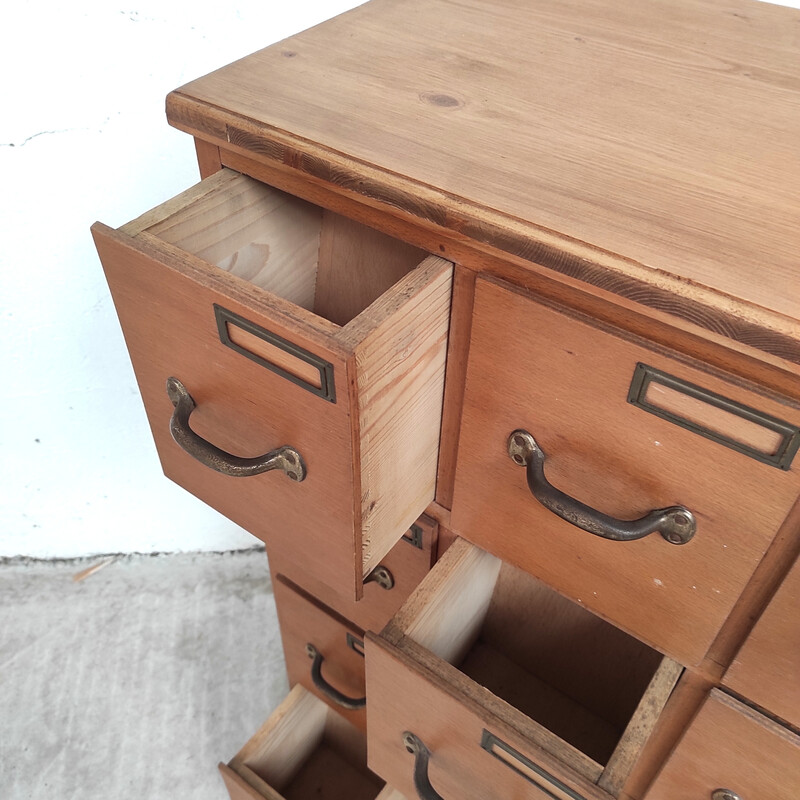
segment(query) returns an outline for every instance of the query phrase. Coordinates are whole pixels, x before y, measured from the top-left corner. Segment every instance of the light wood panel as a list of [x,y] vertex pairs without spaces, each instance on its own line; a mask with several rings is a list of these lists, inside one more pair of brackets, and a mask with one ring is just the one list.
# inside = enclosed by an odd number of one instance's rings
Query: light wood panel
[[594,0],[563,0],[553,3],[477,0],[400,3],[387,0],[367,5],[189,84],[168,98],[168,119],[176,126],[340,184],[403,209],[551,267],[736,337],[736,325],[756,323],[752,344],[770,350],[773,333],[798,339],[799,302],[795,223],[800,207],[800,177],[794,134],[800,125],[797,11],[745,0],[656,0],[645,7]]
[[393,797],[392,791],[384,792],[384,783],[366,768],[366,741],[362,733],[300,686],[296,686],[266,722],[227,765],[220,763],[220,769],[232,800],[308,800],[311,796],[323,800],[385,800]]
[[[544,304],[500,283],[478,278],[451,525],[456,532],[531,573],[684,664],[699,664],[800,493],[800,475],[795,464],[788,472],[768,466],[629,404],[626,399],[636,365],[641,362],[711,391],[797,425],[800,417],[796,402],[772,396],[703,367]],[[559,490],[611,516],[632,520],[651,510],[682,503],[697,516],[697,534],[689,544],[674,547],[657,534],[635,542],[610,542],[574,527],[540,505],[527,488],[525,470],[510,460],[506,447],[508,435],[517,428],[529,429],[547,455],[545,475]]]
[[797,561],[755,626],[724,677],[724,684],[736,692],[800,729],[800,561]]
[[800,737],[719,691],[714,690],[643,800],[692,800],[709,797],[715,789],[726,788],[746,800],[794,800],[800,792]]
[[435,496],[449,323],[453,265],[435,256],[429,256],[420,265],[374,302],[360,318],[369,321],[372,330],[364,332],[358,319],[343,329],[355,349],[355,371],[358,415],[359,469],[361,494],[355,497],[357,517],[360,521],[363,578],[370,573]]
[[319,269],[317,273],[315,304],[315,312],[340,325],[344,325],[364,310],[426,257],[425,252],[359,223],[336,214],[324,212],[322,222],[320,241]]

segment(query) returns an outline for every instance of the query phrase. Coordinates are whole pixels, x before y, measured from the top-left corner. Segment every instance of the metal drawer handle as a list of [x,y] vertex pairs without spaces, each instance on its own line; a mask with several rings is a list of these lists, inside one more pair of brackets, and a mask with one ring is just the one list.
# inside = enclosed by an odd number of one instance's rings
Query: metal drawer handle
[[729,789],[722,788],[714,790],[711,796],[712,800],[742,800],[741,796]]
[[413,779],[416,790],[421,800],[445,800],[432,786],[428,776],[428,765],[430,757],[430,752],[424,743],[413,733],[406,731],[403,735],[403,742],[407,750],[415,756]]
[[255,458],[245,458],[233,455],[215,446],[191,430],[188,420],[197,405],[183,384],[176,377],[169,377],[166,384],[167,393],[175,409],[170,420],[170,432],[176,443],[188,454],[204,465],[218,472],[235,477],[246,477],[277,469],[281,470],[293,481],[300,482],[304,480],[307,472],[305,464],[298,451],[289,446],[283,446]]
[[571,524],[597,536],[616,541],[630,541],[642,538],[657,531],[669,543],[679,545],[687,543],[696,533],[696,520],[692,512],[680,505],[651,511],[639,519],[627,521],[608,516],[565,494],[550,484],[544,474],[545,455],[530,433],[524,430],[516,430],[510,435],[507,445],[509,455],[516,464],[527,467],[527,480],[531,493],[543,506]]
[[329,684],[324,678],[321,671],[324,658],[314,645],[310,643],[306,645],[306,653],[313,661],[311,669],[311,676],[314,686],[318,689],[333,702],[343,708],[350,710],[357,710],[365,707],[366,703],[366,697],[356,698],[352,698],[344,694]]

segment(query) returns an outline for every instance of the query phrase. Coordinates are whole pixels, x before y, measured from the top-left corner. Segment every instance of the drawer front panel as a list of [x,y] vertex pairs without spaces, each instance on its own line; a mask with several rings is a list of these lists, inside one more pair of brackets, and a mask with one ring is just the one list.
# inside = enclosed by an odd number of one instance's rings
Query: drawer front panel
[[333,709],[363,730],[366,725],[365,700],[366,691],[363,634],[344,619],[334,616],[280,575],[274,581],[273,586],[290,686],[298,683],[324,701]]
[[724,678],[723,683],[731,689],[793,725],[800,727],[800,560],[791,570],[749,636]]
[[467,698],[453,695],[427,677],[424,670],[375,636],[367,634],[367,676],[370,700],[368,708],[368,748],[370,768],[408,797],[420,797],[414,783],[414,771],[419,756],[408,749],[411,744],[406,734],[411,733],[429,752],[426,774],[431,787],[443,797],[464,800],[485,800],[491,796],[511,800],[607,800],[612,797],[573,773],[567,765],[560,762],[478,707]]
[[725,789],[743,800],[795,800],[800,794],[800,738],[763,716],[719,691],[714,690],[645,796],[646,800],[692,800],[711,797],[716,790]]
[[[324,583],[308,573],[303,564],[292,561],[280,554],[270,550],[269,557],[270,570],[273,575],[282,575],[362,630],[380,631],[429,571],[435,558],[438,534],[438,523],[423,514],[380,563],[379,567],[386,570],[391,581],[391,588],[387,589],[379,580],[369,580],[364,586],[364,595],[360,601],[356,601],[341,587]],[[381,581],[387,577],[387,573],[381,573]]]
[[[221,305],[262,328],[294,341],[333,364],[339,396],[347,396],[344,362],[289,327],[265,305],[258,305],[233,287],[216,286],[188,265],[154,252],[117,233],[97,241],[164,472],[170,478],[273,547],[296,547],[294,537],[301,531],[306,546],[309,571],[321,575],[335,575],[352,586],[355,558],[352,541],[353,518],[350,420],[346,405],[328,402],[232,350],[220,341],[214,305]],[[296,483],[277,470],[247,477],[232,477],[213,470],[184,451],[170,434],[170,421],[174,408],[165,388],[168,377],[178,377],[197,404],[190,421],[193,431],[220,449],[239,456],[253,457],[286,444],[295,448],[306,463],[307,477]],[[315,515],[333,521],[323,528],[308,523]]]
[[[638,364],[678,379],[678,389],[656,382],[646,393],[646,403],[663,405],[670,413],[763,452],[786,445],[786,437],[741,416],[743,407],[796,427],[800,416],[797,409],[649,348],[641,343],[542,305],[507,286],[478,279],[451,523],[458,534],[529,572],[685,664],[699,663],[798,495],[798,463],[785,470],[766,463],[649,409],[628,401]],[[552,487],[582,504],[567,510],[579,517],[598,512],[621,521],[636,520],[652,511],[677,506],[688,508],[696,520],[696,535],[685,545],[672,545],[657,532],[635,541],[611,541],[578,528],[534,498],[527,485],[525,468],[514,463],[508,453],[508,436],[518,428],[530,432],[545,455],[544,475]],[[709,397],[727,397],[734,412],[705,403]],[[699,399],[683,391],[683,387],[700,387]]]

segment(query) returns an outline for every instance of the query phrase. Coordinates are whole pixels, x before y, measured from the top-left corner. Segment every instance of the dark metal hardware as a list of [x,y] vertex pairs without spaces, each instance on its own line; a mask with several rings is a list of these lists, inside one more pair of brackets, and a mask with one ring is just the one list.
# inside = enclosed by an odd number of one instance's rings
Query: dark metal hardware
[[739,794],[728,789],[721,788],[713,791],[711,795],[711,800],[743,800]]
[[394,579],[392,574],[384,565],[379,565],[369,573],[369,574],[364,580],[364,584],[372,582],[376,583],[382,588],[386,590],[391,590],[394,586]]
[[347,647],[351,649],[363,658],[365,657],[364,642],[348,632],[346,634],[346,641]]
[[[683,428],[766,464],[785,470],[789,469],[794,457],[800,448],[800,427],[796,426],[671,375],[639,362],[634,372],[628,396],[629,403]],[[647,400],[647,392],[651,383],[657,383],[779,434],[782,440],[773,453],[767,453],[745,444],[678,414],[658,407]]]
[[311,676],[313,684],[318,689],[334,703],[348,710],[357,710],[365,707],[366,703],[366,697],[354,698],[347,696],[329,684],[322,675],[322,665],[324,658],[314,645],[310,643],[306,645],[307,656],[312,659]]
[[424,549],[424,543],[423,539],[424,535],[423,529],[415,523],[411,525],[407,533],[403,535],[402,539],[418,549]]
[[563,800],[568,797],[574,800],[586,800],[583,796],[578,794],[531,760],[502,740],[484,729],[482,734],[481,747],[511,769],[536,786],[548,796],[556,800]]
[[[218,305],[214,304],[215,315],[220,341],[229,348],[300,387],[333,403],[336,401],[332,364],[288,340],[281,337]],[[318,370],[320,383],[318,387],[264,358],[253,353],[231,340],[227,325],[233,325],[287,353],[293,357],[310,365]]]
[[441,795],[437,793],[431,784],[428,775],[428,765],[430,758],[430,752],[424,743],[414,734],[408,731],[403,733],[403,742],[407,750],[415,756],[413,779],[415,788],[421,800],[444,800]]
[[218,472],[235,477],[244,477],[256,475],[276,469],[283,471],[291,480],[298,482],[303,481],[307,472],[305,464],[298,451],[289,446],[283,446],[255,458],[244,458],[233,455],[215,446],[191,430],[189,423],[190,416],[196,407],[195,402],[183,384],[176,377],[169,377],[166,384],[167,392],[174,408],[170,423],[170,431],[175,442],[188,454],[204,465]]
[[657,532],[669,543],[679,545],[689,542],[696,532],[696,520],[692,512],[680,505],[654,510],[636,520],[621,520],[604,514],[565,494],[549,483],[544,473],[545,454],[530,433],[524,430],[516,430],[510,435],[507,445],[509,455],[516,464],[526,467],[527,482],[531,493],[546,508],[571,524],[597,536],[614,541],[633,541]]

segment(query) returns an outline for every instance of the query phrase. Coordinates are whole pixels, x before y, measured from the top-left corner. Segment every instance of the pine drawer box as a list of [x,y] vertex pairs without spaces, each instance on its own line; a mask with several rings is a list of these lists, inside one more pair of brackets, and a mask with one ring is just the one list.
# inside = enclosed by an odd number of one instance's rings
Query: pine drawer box
[[370,767],[407,795],[416,790],[423,799],[439,797],[422,789],[429,784],[443,797],[482,800],[489,797],[549,797],[595,800],[618,796],[682,670],[681,666],[559,595],[530,576],[465,541],[457,540],[380,635],[367,634],[367,718]]
[[230,762],[218,765],[232,800],[310,800],[405,800],[402,796],[366,768],[366,745],[363,734],[310,693],[297,685],[265,724]]
[[[800,493],[800,472],[792,466],[800,434],[800,411],[790,399],[773,396],[723,373],[563,309],[537,301],[506,284],[480,278],[477,282],[451,523],[457,533],[531,573],[685,664],[699,664]],[[542,453],[539,463],[523,449],[532,440]]]
[[452,264],[226,169],[116,231],[99,224],[92,228],[126,339],[164,471],[171,478],[290,558],[302,552],[307,571],[360,597],[363,580],[434,498],[452,276]]

